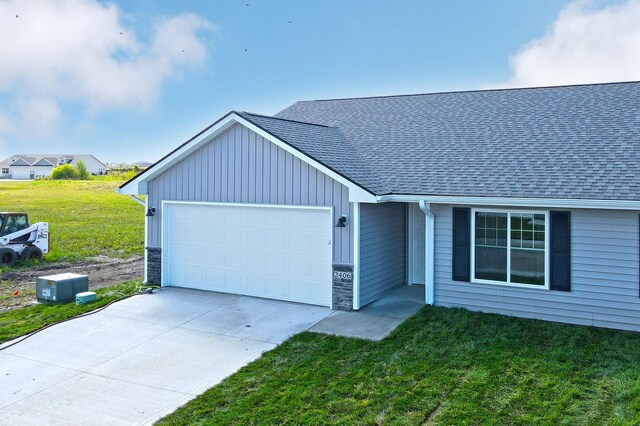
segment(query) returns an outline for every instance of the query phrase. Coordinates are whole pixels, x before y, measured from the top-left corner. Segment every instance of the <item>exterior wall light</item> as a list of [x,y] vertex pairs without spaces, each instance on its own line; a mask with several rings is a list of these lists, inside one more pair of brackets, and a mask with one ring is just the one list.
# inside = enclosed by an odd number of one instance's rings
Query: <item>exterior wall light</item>
[[156,212],[156,208],[154,207],[149,207],[145,215],[147,217],[152,217],[154,216]]
[[340,228],[345,226],[347,222],[347,217],[344,215],[340,215],[336,224],[336,227]]

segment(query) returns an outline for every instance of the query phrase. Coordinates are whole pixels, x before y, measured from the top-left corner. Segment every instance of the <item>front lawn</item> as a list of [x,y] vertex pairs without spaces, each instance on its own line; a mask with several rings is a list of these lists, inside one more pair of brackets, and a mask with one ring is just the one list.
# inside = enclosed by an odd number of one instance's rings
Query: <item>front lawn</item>
[[159,422],[166,425],[191,424],[469,424],[573,425],[640,424],[640,334],[557,324],[470,312],[460,309],[426,307],[381,343],[307,333],[296,336]]
[[84,305],[77,305],[73,302],[62,304],[52,305],[40,304],[20,309],[0,313],[0,343],[4,342],[34,331],[47,325],[59,322],[65,319],[94,310],[107,304],[115,300],[134,294],[142,283],[141,281],[130,281],[103,288],[96,290],[97,296],[97,300],[92,303]]
[[30,223],[48,222],[51,235],[51,243],[50,252],[44,257],[46,262],[81,260],[91,256],[128,257],[132,255],[142,255],[144,235],[144,208],[128,197],[117,194],[115,190],[121,182],[101,180],[79,181],[43,181],[21,182],[0,181],[0,211],[28,212]]

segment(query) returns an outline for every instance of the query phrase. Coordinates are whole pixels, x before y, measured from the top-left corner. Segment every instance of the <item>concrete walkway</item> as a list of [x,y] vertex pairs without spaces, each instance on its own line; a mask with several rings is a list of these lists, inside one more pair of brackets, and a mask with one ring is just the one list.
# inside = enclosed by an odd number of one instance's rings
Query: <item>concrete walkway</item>
[[387,294],[379,300],[357,311],[348,312],[336,311],[309,329],[314,332],[379,341],[388,335],[402,322],[413,315],[425,305],[425,289],[423,285],[402,286]]
[[302,332],[332,313],[327,308],[226,294],[182,289],[165,288],[151,295],[140,295],[115,304],[99,313],[54,326],[0,353],[0,425],[125,425],[149,423],[169,413],[296,333]]

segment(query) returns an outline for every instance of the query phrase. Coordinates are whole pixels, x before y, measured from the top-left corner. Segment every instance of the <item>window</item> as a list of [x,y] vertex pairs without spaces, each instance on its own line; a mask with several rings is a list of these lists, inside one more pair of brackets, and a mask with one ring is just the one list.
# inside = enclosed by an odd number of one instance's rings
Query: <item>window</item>
[[548,212],[513,212],[489,210],[476,210],[473,212],[472,235],[472,281],[544,288],[548,288],[548,252],[547,248]]
[[1,172],[3,175],[11,173],[9,171],[9,168],[2,168],[2,172]]
[[7,219],[6,224],[2,232],[3,236],[19,231],[28,227],[28,221],[26,215],[9,215]]

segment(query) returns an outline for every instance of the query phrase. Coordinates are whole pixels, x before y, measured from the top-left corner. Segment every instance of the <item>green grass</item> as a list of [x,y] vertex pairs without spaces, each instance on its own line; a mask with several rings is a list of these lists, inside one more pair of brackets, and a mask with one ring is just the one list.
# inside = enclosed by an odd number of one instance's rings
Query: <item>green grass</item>
[[640,334],[557,324],[469,312],[464,310],[426,307],[381,343],[307,333],[300,334],[246,367],[159,422],[164,425],[209,424],[364,424],[440,424],[444,425],[515,424],[573,425],[640,424]]
[[77,305],[73,302],[64,304],[50,305],[39,304],[24,308],[8,311],[0,314],[0,343],[7,341],[31,332],[43,327],[86,312],[96,309],[122,297],[133,294],[142,283],[141,281],[130,281],[107,287],[96,290],[97,296],[97,301],[86,305]]
[[120,181],[91,180],[87,181],[56,181],[42,180],[30,182],[0,182],[0,210],[27,212],[31,223],[42,221],[48,222],[51,235],[50,253],[45,256],[45,262],[70,261],[77,261],[91,256],[104,255],[112,257],[128,257],[132,255],[142,255],[144,238],[144,208],[128,197],[114,193]]

